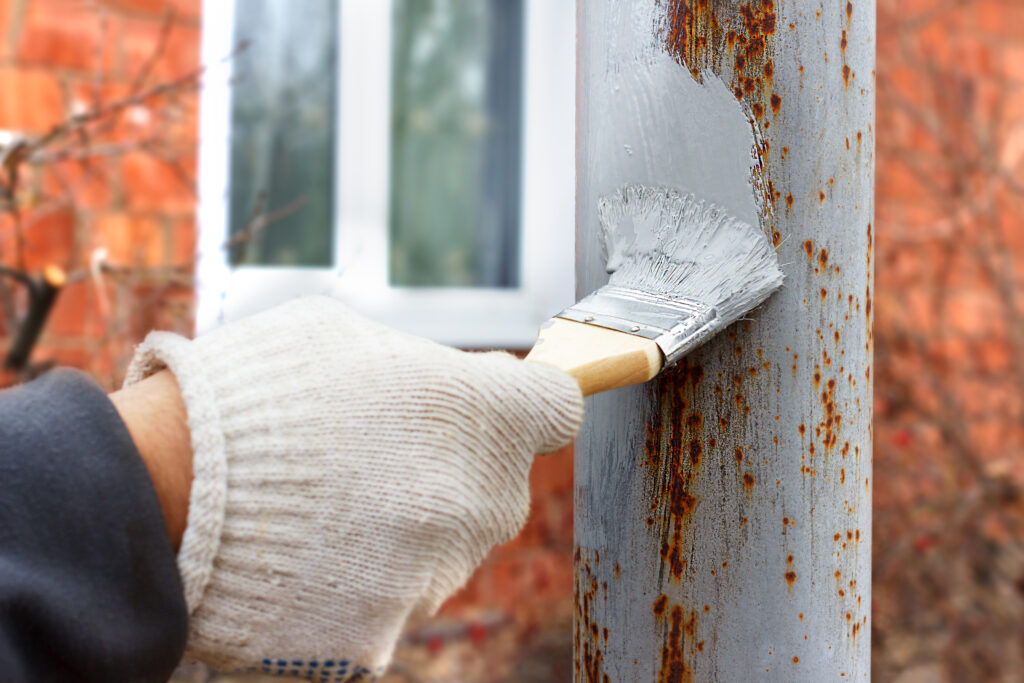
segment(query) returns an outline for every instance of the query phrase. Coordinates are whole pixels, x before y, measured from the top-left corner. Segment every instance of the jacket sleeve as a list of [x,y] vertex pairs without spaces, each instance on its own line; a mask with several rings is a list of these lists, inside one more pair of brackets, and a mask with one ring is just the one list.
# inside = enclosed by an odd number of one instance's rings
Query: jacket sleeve
[[166,681],[182,656],[187,635],[187,614],[172,548],[152,482],[123,422],[103,391],[79,371],[57,369],[26,385],[0,392],[0,679],[14,683]]

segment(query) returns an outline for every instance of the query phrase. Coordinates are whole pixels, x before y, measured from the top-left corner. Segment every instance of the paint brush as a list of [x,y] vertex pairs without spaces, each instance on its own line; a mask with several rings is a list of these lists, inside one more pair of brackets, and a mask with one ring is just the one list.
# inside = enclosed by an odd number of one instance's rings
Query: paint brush
[[764,301],[783,281],[775,250],[760,230],[734,217],[717,205],[670,189],[628,185],[599,200],[598,211],[610,282],[543,324],[536,343],[525,360],[557,366],[577,379],[585,396],[649,380]]

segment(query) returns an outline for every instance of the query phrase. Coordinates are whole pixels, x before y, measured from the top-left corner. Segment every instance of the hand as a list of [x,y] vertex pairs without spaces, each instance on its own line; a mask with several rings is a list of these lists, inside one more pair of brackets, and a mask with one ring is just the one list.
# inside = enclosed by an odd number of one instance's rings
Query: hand
[[510,539],[523,527],[529,508],[528,473],[534,453],[551,451],[570,441],[582,420],[582,400],[576,380],[558,370],[500,353],[465,353],[389,329],[360,317],[332,299],[304,298],[189,341],[168,333],[152,333],[138,350],[126,384],[131,385],[166,367],[174,374],[185,405],[194,456],[190,506],[178,563],[191,616],[188,654],[217,668],[293,673],[319,680],[357,672],[375,676],[387,662],[406,619],[415,612],[432,612],[466,580],[491,547]]

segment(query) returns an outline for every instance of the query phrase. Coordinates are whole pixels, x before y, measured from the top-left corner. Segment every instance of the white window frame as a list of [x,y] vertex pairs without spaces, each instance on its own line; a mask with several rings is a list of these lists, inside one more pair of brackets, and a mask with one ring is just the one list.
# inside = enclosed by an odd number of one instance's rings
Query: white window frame
[[334,267],[230,266],[224,244],[228,238],[230,89],[233,13],[237,0],[204,0],[202,58],[208,69],[201,91],[197,286],[198,302],[196,326],[199,333],[299,295],[318,293],[337,297],[368,316],[389,325],[448,344],[481,348],[530,348],[539,324],[574,301],[574,119],[575,13],[573,0],[524,0],[522,159],[520,226],[520,287],[511,289],[481,288],[401,288],[388,285],[388,244],[390,92],[390,74],[392,1],[386,0],[345,0],[340,3],[340,32],[334,240]]

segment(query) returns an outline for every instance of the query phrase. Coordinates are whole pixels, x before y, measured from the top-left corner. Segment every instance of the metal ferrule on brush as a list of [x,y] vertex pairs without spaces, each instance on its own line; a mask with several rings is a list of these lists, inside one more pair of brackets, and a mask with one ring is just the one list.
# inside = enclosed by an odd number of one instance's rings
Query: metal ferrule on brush
[[671,366],[713,334],[718,316],[714,308],[695,300],[683,298],[671,298],[625,287],[606,285],[560,313],[557,317],[640,336],[655,341],[664,354],[666,367]]

